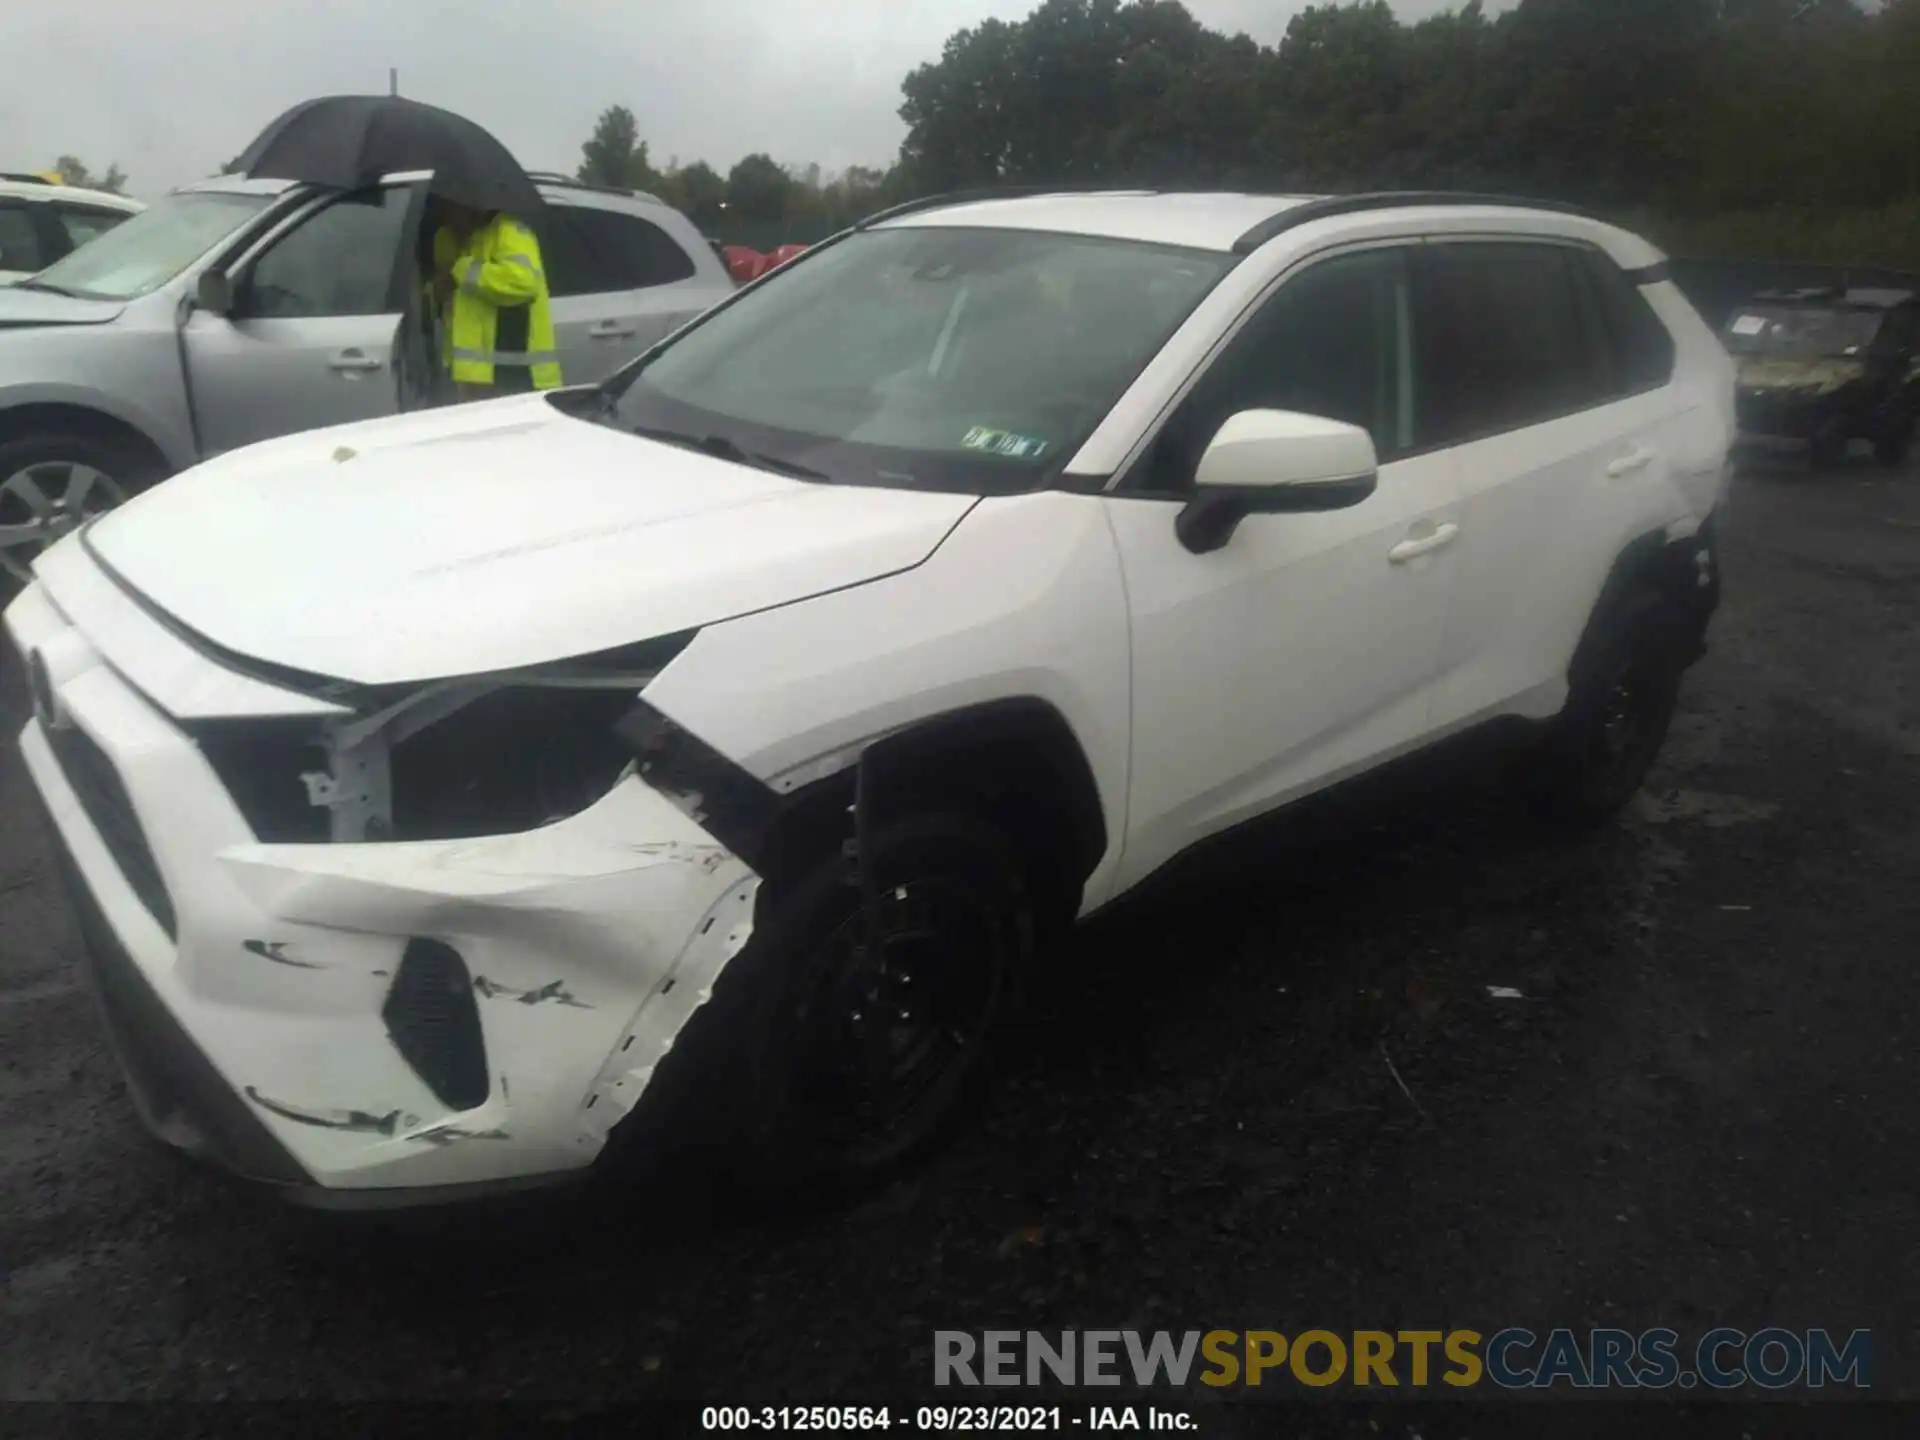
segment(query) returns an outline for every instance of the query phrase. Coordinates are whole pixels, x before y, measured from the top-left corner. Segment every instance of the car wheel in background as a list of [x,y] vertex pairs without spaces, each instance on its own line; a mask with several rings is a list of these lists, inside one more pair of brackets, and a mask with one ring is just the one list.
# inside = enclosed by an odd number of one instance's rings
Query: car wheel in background
[[111,439],[78,432],[40,431],[0,443],[0,604],[30,583],[32,561],[48,547],[90,519],[124,502],[154,479],[154,466],[139,450]]

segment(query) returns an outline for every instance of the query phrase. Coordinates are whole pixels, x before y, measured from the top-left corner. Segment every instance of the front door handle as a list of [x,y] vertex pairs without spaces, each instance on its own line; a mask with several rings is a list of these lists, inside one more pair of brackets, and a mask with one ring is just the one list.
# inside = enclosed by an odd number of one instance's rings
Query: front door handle
[[1388,551],[1388,559],[1395,564],[1404,564],[1420,556],[1437,550],[1451,543],[1459,533],[1460,528],[1455,522],[1446,522],[1435,528],[1430,534],[1405,540]]
[[1606,468],[1606,473],[1609,478],[1620,478],[1646,469],[1655,459],[1654,451],[1641,447],[1609,463]]
[[598,340],[625,339],[633,338],[638,332],[638,326],[614,321],[596,323],[589,331],[590,338]]
[[380,358],[368,355],[358,348],[349,348],[334,355],[329,362],[329,368],[338,373],[349,374],[373,372],[381,369],[384,363]]

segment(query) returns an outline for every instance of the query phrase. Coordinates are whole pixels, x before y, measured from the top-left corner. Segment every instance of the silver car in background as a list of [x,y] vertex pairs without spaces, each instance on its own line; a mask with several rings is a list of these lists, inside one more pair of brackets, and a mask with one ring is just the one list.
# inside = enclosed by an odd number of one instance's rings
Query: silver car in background
[[[431,404],[439,390],[417,305],[427,248],[425,176],[403,175],[348,196],[286,181],[219,178],[184,187],[33,277],[0,291],[0,598],[28,579],[33,556],[68,530],[164,477],[217,453],[286,433],[379,417]],[[539,176],[546,212],[529,218],[541,240],[565,382],[593,383],[736,288],[723,265],[690,220],[654,197]]]

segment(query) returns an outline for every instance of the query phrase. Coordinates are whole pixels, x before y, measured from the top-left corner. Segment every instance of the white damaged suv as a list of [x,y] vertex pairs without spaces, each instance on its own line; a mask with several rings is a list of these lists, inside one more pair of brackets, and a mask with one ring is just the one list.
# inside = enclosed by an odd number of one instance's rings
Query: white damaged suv
[[973,1085],[1037,946],[1206,843],[1445,739],[1497,725],[1525,736],[1538,794],[1572,817],[1602,818],[1631,796],[1653,758],[1720,593],[1712,532],[1734,429],[1732,364],[1643,240],[1579,214],[1499,198],[1424,194],[1319,199],[1136,192],[952,198],[884,213],[743,290],[601,384],[267,440],[187,470],[49,548],[5,618],[35,704],[20,747],[55,831],[131,1093],[161,1139],[317,1204],[399,1204],[584,1173],[609,1149],[687,1124],[742,1171],[786,1184],[869,1181],[926,1145]]

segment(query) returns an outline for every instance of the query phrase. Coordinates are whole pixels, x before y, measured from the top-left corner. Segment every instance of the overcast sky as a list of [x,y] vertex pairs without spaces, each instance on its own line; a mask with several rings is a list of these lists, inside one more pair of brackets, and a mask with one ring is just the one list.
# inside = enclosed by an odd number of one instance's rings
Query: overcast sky
[[[948,34],[991,16],[1015,20],[1034,10],[1038,0],[305,0],[174,0],[150,8],[125,0],[0,0],[0,170],[45,167],[60,153],[74,153],[98,172],[118,162],[143,198],[215,171],[275,115],[300,99],[329,93],[385,91],[389,65],[399,68],[402,93],[465,113],[496,132],[529,168],[572,170],[599,110],[619,102],[635,110],[656,163],[704,158],[724,172],[742,154],[764,150],[784,163],[819,162],[826,170],[891,161],[902,136],[899,84],[911,67],[937,57]],[[1275,41],[1300,5],[1292,0],[1188,0],[1189,8],[1208,26]],[[1457,7],[1453,0],[1396,0],[1407,18]]]

